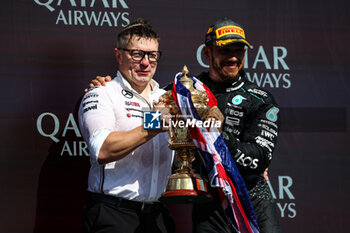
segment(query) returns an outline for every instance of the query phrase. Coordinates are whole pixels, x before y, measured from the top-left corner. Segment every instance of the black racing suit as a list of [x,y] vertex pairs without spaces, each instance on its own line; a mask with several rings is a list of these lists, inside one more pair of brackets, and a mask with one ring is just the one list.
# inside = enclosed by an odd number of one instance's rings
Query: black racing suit
[[[251,82],[247,79],[243,70],[241,70],[239,79],[235,83],[223,84],[214,83],[210,78],[208,73],[202,73],[197,77],[212,91],[218,102],[218,107],[225,117],[222,134],[226,142],[240,172],[245,182],[258,222],[259,227],[262,233],[278,233],[282,232],[278,213],[270,190],[262,175],[264,171],[270,163],[277,138],[279,121],[278,114],[279,109],[272,95]],[[220,203],[220,199],[218,195],[217,189],[209,188],[209,192],[213,195],[214,201],[209,204],[195,204],[193,208],[193,232],[235,232],[229,225]]]

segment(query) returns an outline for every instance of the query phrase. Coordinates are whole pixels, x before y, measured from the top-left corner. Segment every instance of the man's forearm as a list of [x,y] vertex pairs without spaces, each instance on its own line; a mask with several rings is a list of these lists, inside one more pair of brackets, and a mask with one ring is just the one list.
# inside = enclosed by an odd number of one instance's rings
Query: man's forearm
[[100,164],[104,164],[122,159],[123,158],[138,147],[157,135],[161,131],[153,130],[146,130],[141,126],[136,128],[129,131],[115,131],[110,134],[109,135],[104,142],[100,150],[98,157],[98,161]]

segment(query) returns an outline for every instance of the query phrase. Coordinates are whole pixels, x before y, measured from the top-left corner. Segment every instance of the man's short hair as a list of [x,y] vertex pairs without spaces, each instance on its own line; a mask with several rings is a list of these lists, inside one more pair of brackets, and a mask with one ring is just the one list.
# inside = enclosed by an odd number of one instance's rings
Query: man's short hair
[[139,38],[154,39],[158,41],[159,43],[159,39],[160,39],[158,35],[155,31],[152,26],[147,20],[140,18],[132,22],[119,33],[117,41],[119,49],[120,48],[126,48],[132,38],[135,36]]

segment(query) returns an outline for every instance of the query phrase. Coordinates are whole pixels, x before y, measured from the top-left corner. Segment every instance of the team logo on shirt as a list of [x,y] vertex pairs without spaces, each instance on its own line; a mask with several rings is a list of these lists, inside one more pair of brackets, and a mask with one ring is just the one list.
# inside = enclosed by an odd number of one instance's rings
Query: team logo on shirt
[[238,105],[242,103],[242,101],[246,99],[245,97],[244,99],[244,97],[240,95],[236,95],[232,100],[232,102],[234,105]]
[[276,122],[278,118],[277,115],[279,111],[280,110],[276,107],[273,107],[269,109],[266,114],[266,118],[271,121],[274,122]]
[[127,90],[123,89],[121,92],[125,97],[129,99],[133,98],[133,93]]
[[136,107],[140,108],[140,104],[138,102],[126,101],[125,100],[125,105],[128,106]]
[[145,111],[143,114],[143,128],[146,129],[160,129],[161,127],[161,117],[160,119],[161,113],[158,111]]

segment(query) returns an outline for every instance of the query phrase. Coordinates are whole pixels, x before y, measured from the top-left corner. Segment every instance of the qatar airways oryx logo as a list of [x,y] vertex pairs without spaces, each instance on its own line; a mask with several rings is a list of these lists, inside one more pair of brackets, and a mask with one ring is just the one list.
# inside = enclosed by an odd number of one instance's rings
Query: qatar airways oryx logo
[[129,17],[129,7],[125,0],[55,0],[33,0],[36,4],[45,8],[51,13],[55,15],[56,19],[55,23],[60,24],[74,26],[95,26],[100,27],[105,26],[112,27],[116,27],[120,26],[123,27],[127,26],[130,22]]

